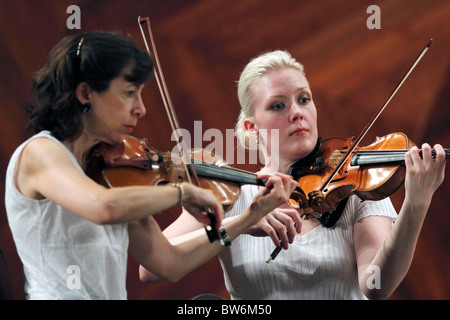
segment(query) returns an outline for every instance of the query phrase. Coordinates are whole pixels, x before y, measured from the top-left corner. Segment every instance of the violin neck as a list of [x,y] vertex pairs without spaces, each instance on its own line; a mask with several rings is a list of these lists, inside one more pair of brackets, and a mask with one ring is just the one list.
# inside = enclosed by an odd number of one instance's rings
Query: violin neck
[[[403,162],[405,155],[409,150],[407,149],[405,150],[387,150],[359,151],[354,154],[351,161],[351,166],[358,165],[368,165],[379,164],[394,163]],[[444,149],[447,160],[450,158],[450,149]],[[434,150],[432,150],[432,158],[434,159],[436,155]],[[420,150],[419,153],[422,158],[422,150]]]
[[221,167],[205,163],[193,162],[194,169],[199,177],[205,177],[217,179],[243,184],[248,184],[264,186],[267,180],[258,179],[256,174],[251,172],[246,171],[233,168],[225,167]]

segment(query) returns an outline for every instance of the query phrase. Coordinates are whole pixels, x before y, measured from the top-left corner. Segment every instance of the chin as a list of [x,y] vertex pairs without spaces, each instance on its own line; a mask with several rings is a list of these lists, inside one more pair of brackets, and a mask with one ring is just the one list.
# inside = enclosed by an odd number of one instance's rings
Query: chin
[[126,136],[124,133],[123,135],[119,135],[111,136],[109,137],[106,143],[111,144],[109,145],[114,145],[122,143]]
[[309,155],[314,149],[314,148],[316,145],[317,141],[316,140],[313,144],[312,142],[307,144],[303,143],[299,146],[296,148],[290,148],[289,150],[290,152],[289,153],[295,161],[302,159]]

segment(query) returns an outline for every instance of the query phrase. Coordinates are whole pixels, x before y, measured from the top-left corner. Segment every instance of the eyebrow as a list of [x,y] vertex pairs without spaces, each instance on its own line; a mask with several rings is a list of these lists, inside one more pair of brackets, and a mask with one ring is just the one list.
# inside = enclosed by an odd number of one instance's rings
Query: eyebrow
[[[310,87],[300,87],[296,90],[299,92],[305,91],[306,90],[310,92],[311,92],[311,91]],[[282,94],[278,94],[276,95],[271,95],[270,98],[279,98],[286,97],[286,95]]]

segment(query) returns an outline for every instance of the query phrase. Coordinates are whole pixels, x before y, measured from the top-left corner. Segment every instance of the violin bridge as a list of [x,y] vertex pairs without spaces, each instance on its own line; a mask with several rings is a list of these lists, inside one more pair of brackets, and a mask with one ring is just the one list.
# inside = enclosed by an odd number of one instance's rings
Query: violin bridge
[[336,167],[340,162],[343,157],[342,151],[338,150],[334,150],[336,151],[333,151],[330,157],[329,164],[327,165],[333,169],[337,168]]
[[161,167],[164,173],[167,174],[170,172],[171,172],[173,165],[172,157],[170,152],[166,152],[163,154],[162,161],[162,165]]

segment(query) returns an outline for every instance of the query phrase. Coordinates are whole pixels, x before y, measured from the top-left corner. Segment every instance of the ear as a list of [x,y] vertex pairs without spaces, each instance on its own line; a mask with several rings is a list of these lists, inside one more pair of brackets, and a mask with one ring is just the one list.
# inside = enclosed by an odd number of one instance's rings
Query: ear
[[249,134],[255,136],[253,137],[258,138],[258,131],[256,127],[256,125],[253,120],[249,119],[251,118],[245,118],[243,122],[244,126],[249,133]]
[[87,82],[82,82],[78,84],[76,88],[76,94],[79,101],[83,106],[86,103],[90,102],[90,96],[91,90]]

